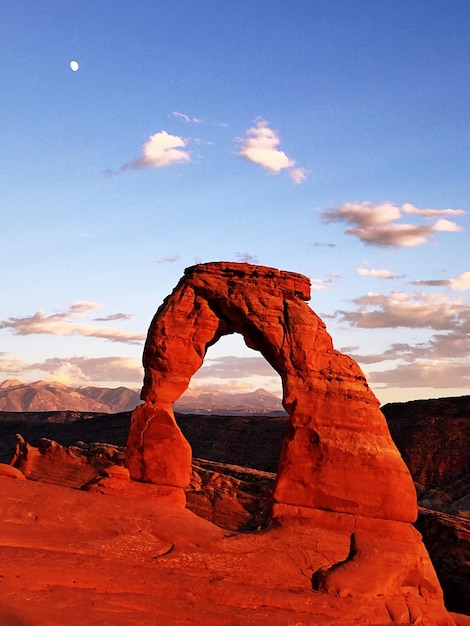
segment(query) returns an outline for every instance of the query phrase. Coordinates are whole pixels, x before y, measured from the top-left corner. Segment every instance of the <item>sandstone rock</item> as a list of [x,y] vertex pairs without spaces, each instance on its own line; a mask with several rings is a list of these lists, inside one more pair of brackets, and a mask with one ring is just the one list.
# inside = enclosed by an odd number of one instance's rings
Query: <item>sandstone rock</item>
[[470,615],[470,520],[461,517],[448,515],[440,512],[420,508],[416,526],[422,535],[444,590],[446,606],[453,611]]
[[107,467],[102,472],[108,477],[127,481],[130,480],[130,474],[128,469],[122,466],[116,465],[112,465]]
[[201,367],[207,348],[224,335],[239,331],[248,346],[258,350],[281,376],[284,390],[283,404],[290,417],[290,425],[285,435],[274,498],[277,502],[312,508],[320,508],[394,520],[415,521],[417,512],[415,491],[407,469],[392,441],[377,400],[368,386],[361,370],[352,359],[336,351],[322,321],[305,303],[310,297],[310,280],[302,275],[259,266],[234,263],[209,263],[188,268],[176,288],[159,309],[150,327],[144,352],[145,379],[142,394],[143,404],[134,411],[127,445],[126,464],[134,479],[186,488],[190,481],[191,451],[175,421],[172,405],[186,389],[192,376]]
[[193,459],[191,481],[190,485],[186,492],[187,506],[190,510],[224,528],[236,531],[253,531],[267,528],[271,522],[271,513],[273,504],[272,495],[276,474],[259,471],[237,466],[218,463],[200,459]]
[[29,479],[56,484],[68,487],[79,488],[107,471],[124,478],[130,475],[125,467],[117,468],[116,461],[124,463],[124,452],[115,446],[107,444],[86,444],[79,442],[75,446],[65,447],[55,441],[44,438],[40,439],[37,447],[31,445],[20,436],[11,463]]
[[403,403],[391,403],[382,407],[394,440],[412,474],[414,480],[422,486],[423,490],[427,489],[447,487],[451,484],[470,472],[470,396],[411,401]]
[[18,469],[10,465],[0,463],[0,477],[4,477],[22,480],[25,480],[26,478],[22,472]]
[[[304,536],[303,550],[309,551],[319,534],[328,545],[334,537],[329,557],[325,545],[316,545],[316,555],[325,554],[325,565],[310,572],[313,588],[338,596],[386,597],[384,608],[393,623],[402,623],[453,624],[443,605],[442,591],[420,536],[411,524],[417,518],[416,492],[409,472],[393,442],[385,420],[359,366],[352,359],[336,351],[322,321],[304,302],[310,298],[310,281],[303,276],[270,268],[236,263],[211,263],[188,268],[172,294],[162,304],[151,323],[144,351],[145,378],[142,393],[143,404],[133,412],[126,452],[126,464],[133,479],[184,490],[190,484],[191,450],[175,420],[172,405],[188,387],[191,377],[201,366],[208,347],[225,334],[241,332],[248,347],[258,350],[279,374],[283,384],[283,404],[288,416],[274,494],[273,521],[282,528],[294,527],[295,536]],[[215,493],[223,493],[224,505],[235,516],[244,517],[239,500],[226,505],[231,491],[217,472],[210,477]]]
[[82,486],[83,490],[91,492],[136,499],[144,501],[152,500],[162,504],[175,506],[183,509],[186,505],[186,500],[184,495],[179,488],[125,480],[120,477],[114,477],[100,476],[93,479],[86,484]]

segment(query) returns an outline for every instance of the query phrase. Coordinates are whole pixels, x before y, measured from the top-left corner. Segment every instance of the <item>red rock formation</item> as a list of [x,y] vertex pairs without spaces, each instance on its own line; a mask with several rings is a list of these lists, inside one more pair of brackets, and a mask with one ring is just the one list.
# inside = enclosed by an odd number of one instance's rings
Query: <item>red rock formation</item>
[[423,489],[442,488],[448,489],[451,484],[470,472],[470,396],[439,398],[387,404],[382,408],[394,440],[410,470],[413,478]]
[[290,427],[286,432],[274,497],[280,503],[404,521],[415,521],[417,512],[415,491],[407,469],[392,441],[377,400],[369,388],[360,367],[350,358],[336,351],[322,321],[305,303],[310,297],[310,281],[304,276],[269,268],[235,263],[210,263],[189,268],[176,288],[159,309],[151,324],[144,352],[145,379],[142,397],[145,403],[134,411],[127,447],[127,465],[134,479],[185,488],[190,482],[191,450],[175,422],[172,405],[187,388],[192,376],[202,364],[207,348],[225,334],[240,332],[249,347],[258,350],[281,376],[284,390],[283,403],[290,417]]
[[403,624],[405,615],[412,622],[422,618],[420,606],[425,603],[428,614],[447,624],[440,586],[419,535],[411,526],[417,515],[416,494],[410,474],[392,440],[385,420],[359,366],[350,358],[336,351],[322,321],[306,304],[310,297],[310,281],[302,275],[264,267],[234,263],[209,263],[188,268],[172,294],[164,301],[151,323],[144,352],[145,379],[142,393],[143,405],[134,410],[126,449],[126,464],[133,479],[183,489],[190,483],[191,449],[176,423],[172,405],[188,387],[191,377],[201,366],[208,347],[224,335],[237,332],[242,334],[248,347],[258,350],[279,374],[283,384],[283,403],[290,420],[285,434],[274,495],[273,517],[284,528],[326,528],[336,540],[335,550],[341,557],[329,558],[321,571],[312,572],[312,585],[319,589],[341,595],[382,595],[393,599],[387,607],[392,621]]

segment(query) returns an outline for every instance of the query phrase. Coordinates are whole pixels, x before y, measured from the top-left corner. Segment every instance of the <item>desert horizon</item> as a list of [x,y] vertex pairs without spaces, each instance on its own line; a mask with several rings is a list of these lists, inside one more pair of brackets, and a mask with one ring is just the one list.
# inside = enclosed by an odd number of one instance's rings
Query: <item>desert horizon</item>
[[2,218],[0,325],[0,625],[11,626],[139,625],[269,626],[390,625],[469,626],[469,617],[470,283],[469,255],[470,5],[467,0],[414,2],[242,0],[61,2],[7,2],[2,15],[0,46],[2,143],[0,166]]

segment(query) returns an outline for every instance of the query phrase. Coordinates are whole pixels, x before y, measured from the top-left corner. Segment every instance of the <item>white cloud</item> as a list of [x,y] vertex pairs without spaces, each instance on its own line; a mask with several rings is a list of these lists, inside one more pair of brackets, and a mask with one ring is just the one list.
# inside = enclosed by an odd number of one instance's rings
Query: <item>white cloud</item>
[[58,376],[66,374],[69,380],[77,384],[100,382],[107,382],[112,383],[118,381],[121,383],[138,384],[142,383],[143,371],[140,359],[116,356],[92,358],[81,356],[73,356],[67,359],[57,358],[50,358],[41,363],[33,363],[32,367],[48,372],[53,379],[57,379]]
[[411,285],[424,286],[439,287],[443,286],[448,287],[453,290],[463,291],[470,290],[470,272],[465,272],[453,278],[449,279],[431,280],[420,280],[412,281]]
[[414,345],[407,343],[394,343],[381,354],[354,354],[353,357],[361,366],[395,361],[394,367],[385,368],[381,367],[374,371],[369,370],[367,375],[368,381],[371,385],[381,385],[380,389],[389,388],[407,388],[462,389],[463,394],[467,392],[470,382],[470,316],[467,309],[467,316],[463,315],[462,324],[458,329],[447,332],[434,333],[428,341]]
[[278,375],[262,356],[248,357],[222,356],[214,359],[207,358],[204,362],[204,366],[194,374],[193,378],[199,379],[204,378],[218,378],[227,379],[248,378],[252,376],[265,376],[270,377]]
[[[352,226],[346,230],[346,234],[353,235],[365,243],[378,246],[403,247],[417,247],[426,243],[435,232],[457,232],[463,230],[458,224],[442,217],[463,215],[466,211],[451,209],[420,209],[410,204],[405,204],[400,207],[389,202],[373,205],[367,202],[361,203],[346,203],[338,207],[322,210],[322,219],[326,222],[343,222]],[[420,224],[396,223],[406,215],[413,215],[429,221]],[[435,219],[434,223],[428,220]]]
[[383,371],[370,372],[368,379],[371,384],[385,384],[390,387],[409,388],[417,388],[450,389],[461,388],[464,390],[468,389],[470,382],[470,359],[467,358],[459,361],[449,360],[426,360],[410,363],[391,369]]
[[[98,303],[78,301],[71,304],[68,310],[64,312],[48,315],[42,310],[30,316],[22,317],[13,317],[0,321],[0,328],[10,329],[15,335],[47,334],[65,336],[78,335],[103,339],[114,342],[120,342],[132,344],[139,344],[145,339],[145,335],[131,331],[127,331],[111,328],[107,328],[75,321],[91,311],[101,307]],[[128,318],[123,314],[116,314],[119,319]],[[114,315],[111,319],[118,319]],[[103,317],[101,321],[107,321]]]
[[437,232],[458,232],[464,229],[453,222],[446,219],[438,219],[433,225],[433,230]]
[[391,279],[397,277],[394,273],[388,270],[384,269],[375,269],[357,268],[356,273],[363,276],[369,276],[386,279]]
[[414,328],[432,328],[438,330],[450,330],[460,328],[470,316],[470,310],[462,299],[451,301],[446,295],[440,294],[427,295],[419,293],[409,295],[402,292],[395,292],[389,295],[375,294],[371,293],[352,300],[356,306],[356,311],[337,311],[335,315],[355,327],[366,328],[397,328],[401,327]]
[[[165,130],[152,135],[149,139],[142,147],[142,155],[140,159],[123,164],[119,171],[123,172],[128,170],[149,167],[160,169],[177,164],[191,162],[190,154],[184,148],[188,145],[188,140],[178,136],[169,134]],[[106,169],[105,175],[112,175],[116,173]]]
[[178,136],[168,134],[165,130],[151,136],[149,140],[143,145],[142,150],[143,153],[141,159],[137,162],[137,166],[144,167],[148,166],[156,168],[161,168],[180,163],[190,162],[190,155],[182,149],[187,145],[188,141]]
[[259,165],[272,174],[278,175],[284,169],[290,170],[289,175],[296,184],[303,182],[306,177],[306,170],[295,166],[295,161],[288,157],[286,153],[278,148],[280,141],[279,135],[273,129],[269,128],[268,122],[262,119],[258,119],[253,127],[249,128],[246,132],[246,137],[239,151],[239,156]]
[[292,180],[297,184],[300,184],[306,180],[307,172],[308,171],[304,168],[297,167],[290,170],[289,175]]
[[470,272],[465,272],[461,274],[450,280],[450,285],[451,289],[456,290],[465,291],[470,289]]
[[28,362],[16,357],[0,358],[0,374],[1,378],[14,376],[28,379],[29,382],[39,379],[58,381],[73,385],[95,384],[93,383],[140,385],[142,381],[143,371],[140,359],[116,356],[92,358],[81,356],[72,356],[67,358],[54,357],[38,362]]
[[418,215],[423,217],[432,218],[437,218],[447,216],[455,217],[465,215],[466,211],[459,209],[435,209],[427,208],[421,209],[414,206],[408,203],[406,203],[401,206],[403,212],[409,214],[414,215]]
[[311,279],[311,289],[314,291],[323,291],[327,290],[329,286],[333,283],[333,278],[328,278],[330,279]]

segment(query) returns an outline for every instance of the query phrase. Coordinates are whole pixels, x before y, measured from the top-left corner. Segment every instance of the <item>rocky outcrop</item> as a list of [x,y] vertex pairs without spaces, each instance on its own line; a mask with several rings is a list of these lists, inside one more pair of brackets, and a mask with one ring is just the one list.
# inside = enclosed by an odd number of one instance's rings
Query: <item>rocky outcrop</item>
[[416,528],[422,533],[424,542],[429,552],[443,588],[446,605],[451,610],[470,614],[470,411],[470,396],[462,396],[386,404],[382,409],[387,420],[393,437],[410,470],[416,486],[420,507]]
[[413,401],[402,403],[390,403],[381,408],[387,420],[393,439],[401,453],[415,481],[422,490],[445,488],[470,473],[470,396],[464,396]]
[[[40,439],[37,446],[30,445],[21,435],[17,435],[17,441],[13,456],[9,462],[12,469],[20,470],[25,477],[32,480],[61,485],[66,487],[79,488],[103,474],[107,476],[109,467],[124,466],[124,451],[116,446],[101,443],[87,444],[80,442],[73,446],[65,447],[55,441],[44,438]],[[126,468],[122,467],[114,473],[129,473]]]
[[470,615],[470,519],[457,516],[453,516],[420,507],[418,520],[415,525],[421,534],[434,564],[444,591],[445,602],[449,610]]
[[200,516],[226,529],[237,531],[251,531],[265,529],[271,525],[271,518],[273,502],[272,495],[276,475],[272,473],[254,470],[238,466],[222,464],[201,459],[193,459],[192,468],[191,482],[186,491],[187,507]]
[[248,531],[267,528],[271,524],[272,494],[276,474],[260,471],[233,465],[227,465],[203,459],[193,459],[190,484],[186,490],[186,497],[174,488],[130,481],[129,470],[124,466],[125,448],[103,443],[86,444],[82,441],[66,447],[53,440],[42,438],[35,447],[25,440],[21,435],[17,435],[17,442],[9,465],[0,463],[0,477],[32,480],[111,495],[164,498],[166,504],[186,505],[190,510],[223,528],[234,531]]
[[283,404],[291,420],[285,434],[274,497],[279,504],[322,509],[391,520],[412,521],[416,518],[416,496],[409,473],[392,441],[377,400],[370,389],[359,366],[350,358],[336,351],[322,321],[306,304],[310,297],[310,280],[302,275],[264,267],[233,263],[212,263],[188,268],[176,288],[159,309],[150,327],[144,352],[145,379],[142,395],[145,404],[134,410],[127,446],[126,463],[134,479],[185,488],[190,482],[191,450],[175,421],[172,405],[187,388],[192,376],[202,364],[207,348],[224,335],[237,332],[242,334],[248,346],[259,351],[279,374],[283,383]]
[[[151,324],[144,351],[145,378],[142,393],[143,404],[133,412],[126,453],[126,464],[133,479],[183,490],[190,484],[191,449],[176,423],[172,406],[186,389],[192,376],[201,366],[208,347],[224,335],[239,331],[249,347],[258,350],[279,374],[283,385],[283,405],[290,419],[285,431],[274,494],[273,518],[275,523],[296,533],[308,527],[306,541],[310,547],[320,528],[334,538],[334,551],[320,569],[311,572],[312,588],[341,596],[383,596],[392,622],[452,623],[444,608],[441,588],[419,534],[411,525],[417,516],[416,494],[410,474],[392,440],[385,420],[359,366],[350,358],[336,351],[322,321],[306,304],[310,297],[310,281],[302,275],[247,264],[211,263],[189,268],[173,292],[160,307]],[[317,545],[317,552],[324,552],[322,545]]]

